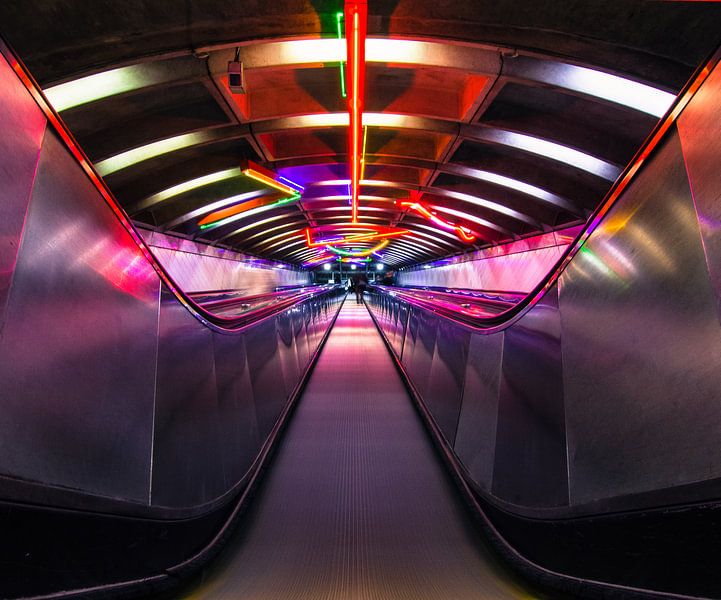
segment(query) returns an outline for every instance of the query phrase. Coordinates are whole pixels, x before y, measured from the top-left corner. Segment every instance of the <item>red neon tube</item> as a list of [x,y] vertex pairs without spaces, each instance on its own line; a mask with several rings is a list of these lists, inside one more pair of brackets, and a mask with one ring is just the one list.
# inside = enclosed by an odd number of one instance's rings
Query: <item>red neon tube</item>
[[346,65],[347,71],[349,123],[349,157],[350,163],[352,222],[358,223],[358,202],[362,152],[362,118],[364,99],[365,69],[365,43],[367,32],[367,0],[345,0],[345,20],[346,26],[347,60]]

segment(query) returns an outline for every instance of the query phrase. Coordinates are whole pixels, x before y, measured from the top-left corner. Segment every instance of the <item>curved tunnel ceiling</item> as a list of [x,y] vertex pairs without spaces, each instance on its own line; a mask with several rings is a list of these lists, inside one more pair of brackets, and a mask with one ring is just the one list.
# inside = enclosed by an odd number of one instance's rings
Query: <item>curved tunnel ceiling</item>
[[[721,41],[721,4],[701,2],[556,2],[543,5],[527,0],[492,3],[369,0],[364,124],[366,128],[364,176],[360,186],[359,220],[371,227],[396,227],[409,233],[389,239],[378,255],[393,267],[421,262],[578,223],[595,208],[694,70]],[[306,244],[305,228],[344,224],[349,220],[348,117],[339,63],[346,59],[345,42],[336,37],[342,2],[185,2],[86,2],[67,0],[59,14],[56,2],[4,3],[0,10],[2,33],[20,55],[127,212],[145,226],[292,263],[312,265],[323,252]],[[305,187],[300,200],[287,203],[279,192],[241,174],[241,162],[251,160]],[[246,94],[231,94],[225,68],[236,56],[244,65]],[[408,205],[420,200],[432,215],[478,236],[468,242]],[[379,240],[360,240],[356,252],[378,248]]]

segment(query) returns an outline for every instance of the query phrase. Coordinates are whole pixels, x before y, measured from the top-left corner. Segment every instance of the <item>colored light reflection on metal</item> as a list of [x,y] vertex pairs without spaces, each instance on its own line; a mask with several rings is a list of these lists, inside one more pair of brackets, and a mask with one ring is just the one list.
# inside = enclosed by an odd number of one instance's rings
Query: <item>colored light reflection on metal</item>
[[366,257],[384,248],[389,244],[389,240],[385,239],[374,247],[363,250],[346,250],[330,246],[326,246],[326,249],[341,256],[352,257]]
[[280,191],[287,195],[294,196],[304,191],[304,187],[286,178],[279,176],[275,173],[251,161],[244,161],[241,166],[241,171],[244,175]]
[[454,232],[459,239],[467,243],[471,243],[477,240],[478,235],[466,227],[457,225],[440,218],[419,202],[412,202],[400,202],[400,206],[413,210],[434,224],[443,229]]
[[361,177],[362,134],[362,117],[364,98],[365,70],[365,43],[367,28],[367,2],[363,0],[345,0],[345,13],[349,94],[348,100],[349,122],[349,149],[351,180],[351,219],[354,224],[358,221],[358,206],[359,184]]
[[[347,97],[345,81],[345,69],[344,60],[339,62],[340,71],[341,93],[342,97],[345,98]],[[342,27],[341,23],[343,19],[343,12],[336,13],[337,29],[337,34],[339,40],[343,39]]]

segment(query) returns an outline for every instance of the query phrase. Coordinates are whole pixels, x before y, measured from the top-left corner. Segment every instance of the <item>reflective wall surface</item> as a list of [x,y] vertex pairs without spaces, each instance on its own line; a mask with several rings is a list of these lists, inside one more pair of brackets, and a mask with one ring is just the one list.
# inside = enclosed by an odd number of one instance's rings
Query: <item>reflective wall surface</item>
[[283,264],[245,255],[205,244],[141,229],[144,238],[157,258],[181,288],[187,292],[218,290],[239,290],[245,295],[255,295],[274,291],[276,287],[310,284],[310,272],[293,269]]
[[[493,333],[451,321],[397,297],[376,291],[370,297],[371,309],[422,398],[477,489],[507,508],[526,514],[593,514],[610,510],[643,508],[672,501],[695,502],[718,496],[721,468],[718,434],[721,429],[721,367],[721,329],[719,325],[721,247],[716,239],[721,187],[718,135],[721,118],[721,72],[716,68],[656,149],[654,153],[544,298],[514,324]],[[430,373],[444,381],[443,402],[430,382]],[[462,395],[459,408],[455,402],[460,376]],[[397,314],[408,315],[399,326]]]
[[[180,516],[206,511],[241,483],[297,386],[344,296],[334,288],[237,331],[224,331],[204,325],[164,286],[152,264],[56,134],[7,63],[0,58],[0,126],[0,233],[0,478],[13,483],[3,487],[2,499],[63,506],[74,493],[72,506],[91,509],[109,500]],[[281,269],[256,269],[276,282]],[[208,259],[238,266],[237,262],[208,255]],[[42,487],[42,497],[24,494]],[[288,270],[294,281],[306,275]]]
[[580,227],[573,227],[559,231],[540,235],[510,243],[487,248],[461,256],[445,259],[431,265],[400,270],[397,275],[398,284],[405,286],[425,286],[504,291],[529,292],[541,281],[557,262],[568,245],[580,231]]

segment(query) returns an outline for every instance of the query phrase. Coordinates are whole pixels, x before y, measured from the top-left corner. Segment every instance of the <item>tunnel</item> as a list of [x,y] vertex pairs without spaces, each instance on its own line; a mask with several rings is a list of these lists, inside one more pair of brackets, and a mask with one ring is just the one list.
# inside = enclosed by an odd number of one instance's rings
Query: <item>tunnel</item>
[[237,600],[721,599],[721,2],[661,0],[412,0],[151,0],[4,0],[0,13],[0,599],[131,598]]

